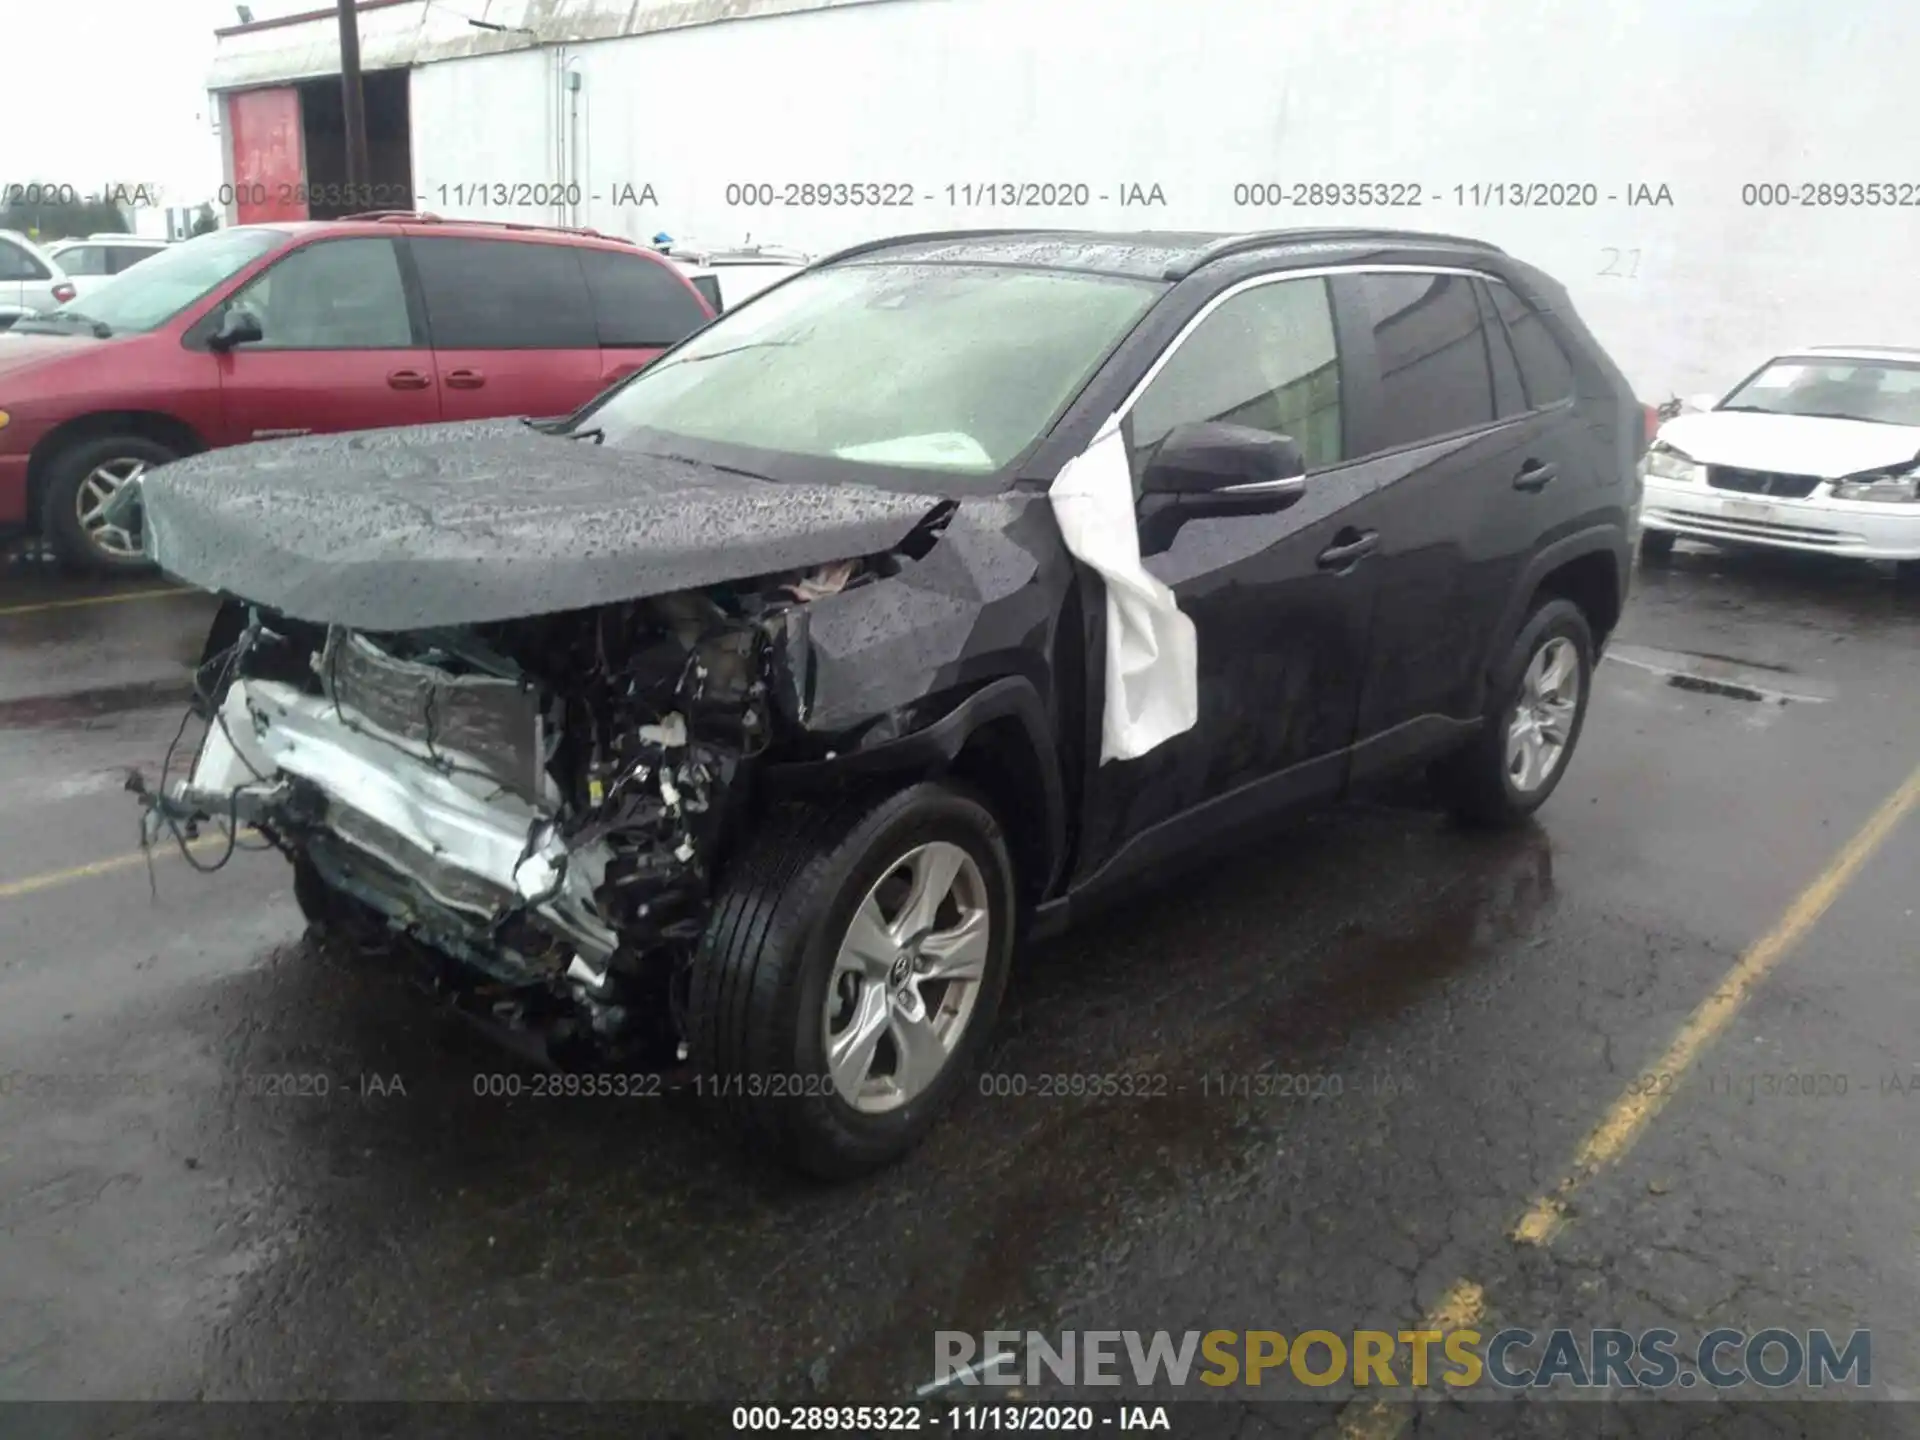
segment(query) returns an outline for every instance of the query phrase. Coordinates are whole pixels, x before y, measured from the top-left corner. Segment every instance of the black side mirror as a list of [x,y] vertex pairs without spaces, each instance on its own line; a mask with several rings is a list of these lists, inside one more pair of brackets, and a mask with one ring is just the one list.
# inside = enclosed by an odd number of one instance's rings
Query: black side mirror
[[1306,492],[1305,462],[1296,442],[1288,436],[1224,422],[1202,422],[1176,426],[1162,441],[1141,479],[1140,536],[1143,555],[1164,551],[1186,520],[1201,516],[1274,513],[1293,505]]
[[223,314],[218,326],[206,343],[215,351],[226,352],[240,344],[258,342],[264,338],[263,326],[257,314],[245,307],[229,307]]

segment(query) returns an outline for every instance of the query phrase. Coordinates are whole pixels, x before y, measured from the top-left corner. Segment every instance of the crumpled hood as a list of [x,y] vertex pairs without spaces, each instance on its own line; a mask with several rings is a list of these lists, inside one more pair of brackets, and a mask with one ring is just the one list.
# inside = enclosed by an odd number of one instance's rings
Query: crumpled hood
[[550,436],[508,419],[274,441],[209,452],[151,471],[141,489],[149,552],[164,570],[190,584],[235,595],[299,619],[380,631],[474,624],[630,600],[885,551],[899,544],[940,500],[852,483],[817,486],[759,480],[709,466]]
[[1731,411],[1716,411],[1678,416],[1661,427],[1657,437],[1700,463],[1833,479],[1912,461],[1920,451],[1920,429],[1850,420]]

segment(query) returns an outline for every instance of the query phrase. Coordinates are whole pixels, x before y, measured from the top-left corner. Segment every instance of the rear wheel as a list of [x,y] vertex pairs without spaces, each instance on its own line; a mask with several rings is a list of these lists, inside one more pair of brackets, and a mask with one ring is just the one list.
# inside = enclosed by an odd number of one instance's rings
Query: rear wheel
[[109,499],[150,469],[177,458],[176,452],[155,440],[129,434],[79,441],[56,454],[51,461],[41,509],[41,528],[62,566],[77,573],[110,574],[146,569],[138,521],[114,524],[103,513]]
[[1590,628],[1583,612],[1571,601],[1555,597],[1538,606],[1527,618],[1489,688],[1489,707],[1474,741],[1436,767],[1435,781],[1456,816],[1467,823],[1495,827],[1515,824],[1539,809],[1563,778],[1582,729],[1590,692],[1593,648]]
[[1643,530],[1639,542],[1639,553],[1643,562],[1652,565],[1665,564],[1674,552],[1676,537],[1674,532],[1648,529]]
[[1908,588],[1920,589],[1920,560],[1909,559],[1895,562],[1894,575],[1896,584]]
[[734,1131],[793,1167],[824,1178],[847,1178],[893,1162],[920,1141],[959,1091],[996,1017],[1011,956],[1014,915],[1013,869],[1000,827],[986,805],[970,791],[924,782],[862,808],[789,810],[770,815],[729,870],[696,957],[688,1006],[688,1040],[699,1088]]

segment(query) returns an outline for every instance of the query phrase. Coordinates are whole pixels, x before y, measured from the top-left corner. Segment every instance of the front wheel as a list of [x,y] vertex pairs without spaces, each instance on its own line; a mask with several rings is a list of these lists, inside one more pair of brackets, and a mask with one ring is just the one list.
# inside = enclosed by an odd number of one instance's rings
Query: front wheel
[[70,571],[87,574],[117,574],[147,568],[138,523],[112,524],[103,513],[114,494],[149,470],[178,458],[169,447],[141,436],[111,436],[77,442],[53,457],[42,502],[41,527],[60,564]]
[[1562,780],[1582,730],[1591,688],[1593,647],[1590,627],[1579,606],[1559,597],[1542,603],[1528,616],[1489,688],[1489,707],[1473,742],[1437,766],[1435,780],[1455,815],[1465,823],[1496,827],[1516,824],[1539,808]]
[[922,782],[870,805],[783,810],[770,815],[729,867],[695,960],[688,1002],[688,1040],[698,1088],[732,1130],[795,1168],[828,1180],[848,1178],[894,1162],[920,1141],[959,1091],[995,1019],[1007,977],[1013,941],[1015,890],[1008,848],[994,815],[973,792]]

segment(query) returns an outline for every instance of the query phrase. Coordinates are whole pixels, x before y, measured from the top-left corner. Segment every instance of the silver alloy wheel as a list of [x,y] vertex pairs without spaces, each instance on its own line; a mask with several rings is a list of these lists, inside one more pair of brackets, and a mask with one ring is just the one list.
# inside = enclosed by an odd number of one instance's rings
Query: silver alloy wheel
[[1571,741],[1580,699],[1581,675],[1578,650],[1571,639],[1555,635],[1535,652],[1526,670],[1507,725],[1506,760],[1509,780],[1516,791],[1524,795],[1537,791],[1551,779],[1563,761]]
[[992,915],[988,889],[976,860],[957,844],[935,840],[910,850],[872,887],[856,911],[838,950],[824,1005],[823,1030],[829,1072],[839,1097],[864,1114],[895,1110],[925,1091],[946,1066],[974,1011],[989,956]]
[[142,553],[140,529],[108,524],[102,513],[113,496],[128,483],[140,477],[148,467],[148,462],[140,459],[122,458],[104,462],[92,469],[80,483],[75,496],[76,518],[89,543],[103,554],[122,559],[138,558]]

